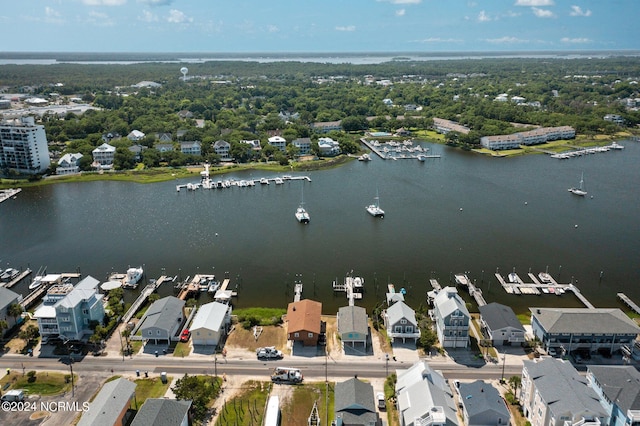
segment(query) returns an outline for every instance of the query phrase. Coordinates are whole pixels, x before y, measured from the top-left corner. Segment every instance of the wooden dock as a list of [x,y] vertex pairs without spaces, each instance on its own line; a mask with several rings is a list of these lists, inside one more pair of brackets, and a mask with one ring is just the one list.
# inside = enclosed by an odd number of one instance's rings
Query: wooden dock
[[294,289],[294,302],[298,302],[301,300],[303,288],[303,284],[299,282],[295,284]]
[[438,281],[435,279],[430,279],[430,284],[435,291],[440,291],[442,288]]
[[41,285],[26,296],[20,303],[23,307],[26,310],[36,304],[46,293],[49,289],[51,287],[54,285],[60,284],[71,278],[79,278],[81,274],[77,273],[64,273],[62,274],[52,274],[45,276],[45,278],[52,277],[56,277],[55,279],[43,281]]
[[22,189],[20,188],[8,188],[10,189],[0,190],[0,203],[10,198],[16,197],[18,193],[20,193]]
[[627,296],[623,293],[617,293],[617,297],[637,314],[640,314],[640,307]]
[[227,290],[230,283],[230,278],[225,278],[222,283],[220,287],[216,292],[214,296],[214,300],[223,303],[228,303],[232,297],[237,297],[237,291],[231,290]]
[[148,298],[167,278],[166,276],[161,276],[155,283],[149,284],[144,288],[138,297],[131,306],[129,310],[126,312],[122,318],[123,323],[128,323],[131,319],[141,307]]
[[354,306],[356,299],[360,300],[363,296],[362,292],[364,291],[364,279],[360,277],[355,277],[348,275],[344,278],[343,284],[338,283],[337,279],[333,281],[333,288],[334,292],[345,292],[350,306]]
[[482,294],[482,290],[476,287],[467,276],[466,274],[455,274],[455,280],[459,285],[467,287],[470,295],[475,299],[478,306],[483,306],[487,304],[487,303]]

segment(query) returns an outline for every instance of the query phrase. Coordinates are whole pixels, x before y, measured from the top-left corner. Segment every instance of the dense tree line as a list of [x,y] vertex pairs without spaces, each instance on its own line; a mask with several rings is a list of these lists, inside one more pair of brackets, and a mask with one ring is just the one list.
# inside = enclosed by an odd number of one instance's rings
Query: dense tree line
[[[148,136],[140,143],[149,148],[143,151],[140,161],[147,166],[162,164],[178,165],[219,160],[210,145],[221,138],[230,143],[232,155],[240,162],[270,159],[284,163],[296,153],[293,147],[283,154],[266,145],[269,132],[278,130],[289,143],[296,138],[310,137],[317,153],[317,138],[323,135],[313,130],[312,123],[342,120],[343,131],[329,135],[340,142],[344,152],[356,152],[356,134],[369,129],[393,131],[399,128],[422,129],[431,126],[433,116],[450,119],[472,128],[470,135],[454,135],[449,138],[470,146],[478,145],[481,136],[521,131],[511,123],[535,126],[571,125],[581,134],[616,133],[621,127],[602,118],[607,114],[620,114],[630,128],[640,124],[640,113],[626,108],[623,99],[640,97],[637,86],[640,58],[624,57],[585,59],[507,59],[498,57],[479,60],[396,61],[371,65],[331,64],[288,62],[259,63],[255,62],[215,61],[189,65],[190,80],[182,81],[176,64],[154,63],[123,65],[81,64],[31,65],[0,65],[0,81],[8,93],[31,91],[35,95],[45,97],[56,91],[66,103],[71,96],[79,96],[102,110],[87,112],[80,116],[69,114],[62,119],[48,114],[43,117],[49,141],[60,145],[65,152],[80,152],[90,157],[91,151],[102,142],[102,134],[110,132],[125,136],[136,128]],[[186,131],[181,140],[200,140],[203,147],[202,157],[184,155],[179,152],[159,152],[153,148],[156,133],[170,133],[176,141],[178,130]],[[117,149],[116,168],[132,168],[137,161],[128,149],[130,141],[122,139],[112,143]],[[243,139],[261,139],[264,148],[261,155],[239,142]],[[523,104],[494,101],[499,94],[526,98]],[[156,88],[137,88],[131,86],[141,81],[152,81],[162,84]],[[177,112],[187,110],[192,118],[181,119]],[[196,126],[196,120],[205,120],[205,127]],[[91,167],[89,157],[82,167]]]

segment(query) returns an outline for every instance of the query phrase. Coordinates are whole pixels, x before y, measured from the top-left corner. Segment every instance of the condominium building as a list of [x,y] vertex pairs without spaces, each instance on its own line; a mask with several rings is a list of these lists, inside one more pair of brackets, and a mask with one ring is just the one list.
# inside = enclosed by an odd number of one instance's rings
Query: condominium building
[[23,117],[18,119],[5,120],[0,125],[0,168],[14,170],[22,174],[36,174],[45,172],[50,165],[50,158],[44,126],[35,124],[33,117]]

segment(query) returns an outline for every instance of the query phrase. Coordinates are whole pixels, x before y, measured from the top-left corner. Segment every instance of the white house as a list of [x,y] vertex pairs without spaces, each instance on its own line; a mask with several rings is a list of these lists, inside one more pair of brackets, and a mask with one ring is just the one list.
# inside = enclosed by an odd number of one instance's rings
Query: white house
[[415,311],[402,301],[399,301],[388,307],[384,314],[384,321],[388,336],[393,340],[396,339],[400,339],[404,342],[408,339],[413,339],[415,342],[421,335],[415,315]]
[[281,151],[284,152],[286,149],[286,139],[280,136],[273,136],[268,138],[268,143],[273,146],[277,148]]
[[80,153],[68,153],[63,155],[58,162],[58,166],[56,169],[56,174],[61,175],[77,173],[79,172],[79,161],[84,155]]
[[217,302],[211,302],[201,306],[197,312],[193,320],[190,328],[193,345],[204,345],[217,346],[220,341],[227,333],[231,320],[232,306]]
[[127,136],[128,139],[135,142],[139,141],[143,139],[144,139],[145,135],[144,133],[138,130],[132,130]]
[[469,328],[471,317],[466,307],[464,300],[459,296],[455,287],[445,287],[436,294],[434,301],[434,308],[432,315],[436,325],[437,334],[442,347],[465,348],[469,345]]
[[329,137],[319,137],[318,140],[318,144],[320,156],[333,156],[338,155],[342,152],[338,141],[336,141]]
[[103,169],[108,169],[113,167],[114,158],[116,150],[116,148],[104,142],[103,144],[94,149],[92,152],[94,164],[95,167]]

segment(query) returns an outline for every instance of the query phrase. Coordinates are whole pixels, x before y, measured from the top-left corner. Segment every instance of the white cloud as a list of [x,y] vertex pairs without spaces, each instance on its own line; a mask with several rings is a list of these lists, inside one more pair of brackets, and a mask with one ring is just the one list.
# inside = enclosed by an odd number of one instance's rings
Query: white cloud
[[45,15],[49,18],[58,18],[61,16],[59,12],[47,6],[46,8],[45,6]]
[[89,11],[89,17],[86,21],[96,26],[105,27],[110,27],[115,25],[115,22],[105,13],[94,11]]
[[395,15],[398,16],[404,16],[406,13],[406,9],[402,8],[404,9],[400,9],[396,10]]
[[532,10],[535,16],[539,18],[551,18],[555,17],[555,14],[551,11],[547,9],[541,9],[536,7],[532,7]]
[[169,5],[173,3],[173,0],[138,0],[139,3],[142,3],[147,4],[151,6],[165,6]]
[[139,19],[145,22],[155,22],[159,21],[158,16],[147,10],[142,10],[142,15]]
[[267,31],[270,33],[275,33],[281,31],[278,29],[280,28],[275,25],[268,25],[267,27]]
[[478,15],[477,20],[480,22],[487,22],[492,20],[484,10],[482,10]]
[[580,7],[576,5],[572,5],[571,8],[570,16],[582,16],[586,17],[591,16],[592,12],[588,9],[583,11]]
[[125,4],[126,4],[127,0],[82,0],[82,3],[86,5],[93,6],[119,6]]
[[354,25],[351,25],[347,26],[338,26],[334,28],[338,31],[341,31],[352,32],[356,30],[356,28]]
[[570,43],[575,44],[584,43],[588,43],[593,41],[587,38],[571,38],[565,37],[560,40],[563,43]]
[[169,15],[166,20],[170,23],[175,23],[180,24],[185,23],[189,23],[193,21],[194,20],[183,13],[183,12],[176,9],[172,9],[169,11]]
[[528,42],[528,40],[520,39],[515,37],[509,36],[504,36],[504,37],[492,39],[485,39],[486,42],[497,44],[506,44],[519,43],[523,43]]
[[551,0],[516,0],[515,6],[530,6],[534,7],[549,6],[553,6],[555,1]]
[[445,39],[438,37],[431,37],[424,39],[420,40],[416,40],[417,42],[424,43],[459,43],[464,41],[460,39],[455,39],[451,38]]
[[52,8],[47,6],[45,9],[44,14],[45,12],[45,18],[41,19],[36,18],[35,20],[53,24],[62,24],[66,21],[62,18],[62,15],[56,10]]

